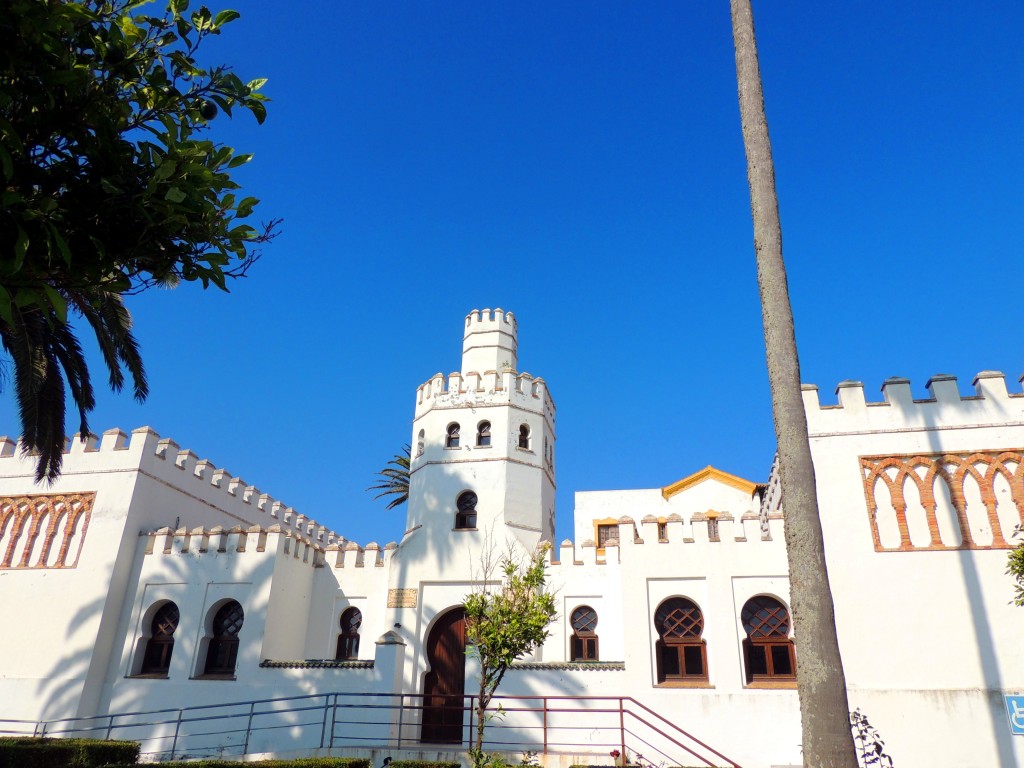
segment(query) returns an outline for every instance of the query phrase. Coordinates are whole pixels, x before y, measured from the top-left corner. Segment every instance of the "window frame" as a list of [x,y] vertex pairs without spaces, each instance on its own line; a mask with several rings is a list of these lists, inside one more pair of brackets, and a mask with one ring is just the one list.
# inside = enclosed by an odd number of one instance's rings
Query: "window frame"
[[[691,599],[680,595],[665,598],[658,606],[653,617],[655,630],[658,636],[655,646],[656,678],[658,685],[706,685],[709,681],[709,673],[706,642],[703,638],[704,620],[703,612],[697,603]],[[700,665],[700,672],[693,673],[686,671],[694,660],[695,652]],[[668,659],[674,660],[673,668],[678,671],[668,672]],[[685,622],[687,626],[680,632],[675,631]],[[686,612],[676,619],[673,615],[680,611]],[[669,619],[674,619],[674,625],[668,626]]]
[[[477,530],[477,519],[478,515],[477,506],[479,502],[477,494],[471,490],[464,490],[456,497],[456,508],[455,521],[453,530]],[[473,503],[469,503],[471,498]]]
[[[598,615],[595,609],[588,605],[580,605],[570,613],[570,626],[573,630],[570,640],[570,662],[594,662],[599,661],[599,640],[596,630]],[[583,614],[586,610],[592,615],[592,620]]]
[[239,601],[230,598],[211,609],[213,613],[210,625],[210,634],[201,677],[235,679],[240,643],[239,636],[245,620],[244,610]]
[[[155,610],[149,623],[149,633],[142,650],[142,658],[137,676],[142,677],[168,678],[175,644],[174,635],[180,623],[180,610],[174,601],[164,600]],[[175,614],[173,618],[163,615],[171,611]],[[168,631],[167,625],[171,625]]]
[[448,449],[456,449],[460,448],[461,434],[461,428],[459,422],[451,422],[446,426],[445,448]]
[[492,444],[492,423],[488,420],[483,420],[477,424],[476,441],[476,448],[489,448]]
[[519,429],[517,447],[519,450],[523,450],[530,451],[531,431],[528,423],[521,423]]
[[339,624],[341,631],[338,635],[336,649],[335,660],[344,661],[358,660],[360,641],[360,630],[363,619],[361,610],[354,606],[349,606],[341,614],[339,618]]
[[[762,594],[753,596],[745,602],[741,610],[741,624],[747,636],[743,639],[744,680],[747,687],[769,686],[795,687],[797,667],[794,642],[791,635],[792,621],[788,606],[776,597]],[[783,649],[789,672],[775,672],[776,658],[775,649]],[[763,668],[765,672],[755,672],[753,663],[755,654],[759,656],[757,668]],[[761,616],[761,611],[771,610],[767,616]]]

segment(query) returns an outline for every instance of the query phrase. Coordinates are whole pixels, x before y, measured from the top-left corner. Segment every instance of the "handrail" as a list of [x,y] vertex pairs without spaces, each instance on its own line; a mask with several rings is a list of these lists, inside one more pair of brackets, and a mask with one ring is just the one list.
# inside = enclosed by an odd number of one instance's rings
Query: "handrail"
[[[413,741],[419,746],[420,713],[428,707],[425,694],[399,693],[332,692],[112,713],[90,717],[64,718],[42,721],[0,719],[0,733],[55,736],[102,731],[105,738],[130,736],[153,748],[143,753],[173,757],[212,755],[230,750],[242,754],[260,750],[259,738],[265,742],[269,733],[282,732],[302,749],[333,749],[343,746],[385,746],[399,749]],[[624,754],[635,745],[642,745],[649,755],[653,751],[672,764],[679,764],[682,752],[708,766],[741,766],[647,705],[629,696],[533,696],[495,696],[493,702],[500,705],[507,719],[490,723],[485,744],[502,751],[534,750],[548,753],[566,750],[595,752],[610,747]],[[448,708],[471,744],[474,734],[472,715],[477,696],[462,696],[462,705]],[[219,728],[192,730],[198,723],[223,723]],[[588,716],[584,725],[580,719],[562,717],[575,714]],[[9,726],[21,726],[25,729],[8,731]],[[237,728],[225,721],[238,721]],[[723,762],[717,765],[709,756]]]

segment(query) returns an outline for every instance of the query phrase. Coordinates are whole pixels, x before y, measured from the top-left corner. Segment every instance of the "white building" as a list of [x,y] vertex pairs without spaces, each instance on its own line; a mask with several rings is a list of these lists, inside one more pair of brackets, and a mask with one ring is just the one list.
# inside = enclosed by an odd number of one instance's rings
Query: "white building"
[[[473,660],[466,661],[459,608],[480,572],[481,553],[507,543],[526,554],[554,535],[555,407],[544,380],[518,371],[515,317],[486,309],[466,317],[461,371],[427,380],[416,393],[407,531],[398,544],[353,543],[145,428],[70,445],[61,479],[45,491],[32,483],[34,465],[11,440],[0,441],[0,717],[0,730],[75,730],[143,739],[150,752],[277,751],[383,744],[435,751],[462,741],[466,719],[441,705],[473,693]],[[867,714],[899,766],[1024,766],[1024,749],[1003,697],[1024,692],[1024,611],[1007,604],[1013,591],[1004,570],[1014,527],[1024,519],[1024,394],[1008,394],[1002,373],[979,373],[975,396],[962,398],[952,376],[935,376],[928,384],[932,398],[914,401],[907,381],[889,379],[881,403],[867,403],[859,382],[839,384],[839,405],[820,406],[815,387],[805,391],[831,582],[851,704]],[[656,764],[738,764],[749,768],[800,764],[800,732],[782,510],[775,470],[763,486],[709,467],[664,488],[576,494],[575,537],[550,550],[550,580],[557,591],[561,613],[545,646],[506,675],[501,692],[508,715],[490,731],[508,749],[545,746],[553,753],[590,754],[600,761],[622,745]]]

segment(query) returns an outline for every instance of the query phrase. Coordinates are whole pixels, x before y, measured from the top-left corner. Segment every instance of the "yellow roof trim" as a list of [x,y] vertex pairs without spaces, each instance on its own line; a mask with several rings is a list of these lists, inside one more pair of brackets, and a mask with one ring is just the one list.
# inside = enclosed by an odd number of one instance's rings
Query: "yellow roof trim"
[[710,479],[745,492],[752,494],[757,487],[755,483],[734,475],[725,472],[708,465],[706,468],[661,489],[662,495],[666,500],[679,493]]

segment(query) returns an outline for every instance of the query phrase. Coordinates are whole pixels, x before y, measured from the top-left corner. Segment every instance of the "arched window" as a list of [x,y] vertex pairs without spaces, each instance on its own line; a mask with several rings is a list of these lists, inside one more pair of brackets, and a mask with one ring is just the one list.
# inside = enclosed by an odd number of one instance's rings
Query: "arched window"
[[244,614],[242,607],[237,601],[231,600],[221,606],[214,616],[211,629],[212,636],[209,642],[204,670],[204,674],[213,675],[234,675],[236,665],[239,643],[238,635],[243,624]]
[[359,642],[359,631],[362,620],[361,612],[357,608],[351,607],[342,612],[340,622],[341,632],[338,637],[336,653],[336,660],[350,660],[358,658]]
[[528,450],[530,447],[530,427],[526,424],[522,424],[519,429],[518,446],[521,449]]
[[571,661],[599,661],[598,648],[598,638],[596,634],[596,627],[598,619],[596,611],[589,606],[580,606],[571,613],[571,624],[573,631],[571,639]]
[[421,429],[418,434],[417,440],[417,444],[416,455],[418,457],[422,455],[424,451],[425,441],[425,430]]
[[476,508],[478,499],[476,494],[471,491],[466,491],[459,495],[457,499],[457,509],[455,525],[455,529],[476,529],[477,513]]
[[796,680],[796,663],[793,643],[790,637],[790,620],[787,608],[778,599],[761,595],[748,600],[741,610],[741,621],[748,638],[744,642],[744,655],[747,683],[768,679]]
[[174,602],[165,602],[154,614],[151,623],[151,635],[147,641],[142,663],[139,674],[146,675],[168,675],[174,643],[173,635],[178,625],[179,619],[179,610]]
[[457,423],[453,423],[448,425],[446,433],[446,440],[445,444],[446,448],[458,448],[460,444],[460,425]]
[[482,421],[478,426],[476,441],[476,445],[479,447],[489,447],[491,444],[491,423],[487,421]]
[[659,638],[656,644],[657,666],[657,678],[659,683],[676,680],[707,680],[706,644],[701,638],[703,627],[703,617],[700,608],[691,600],[680,597],[673,597],[664,601],[655,612],[655,625]]

